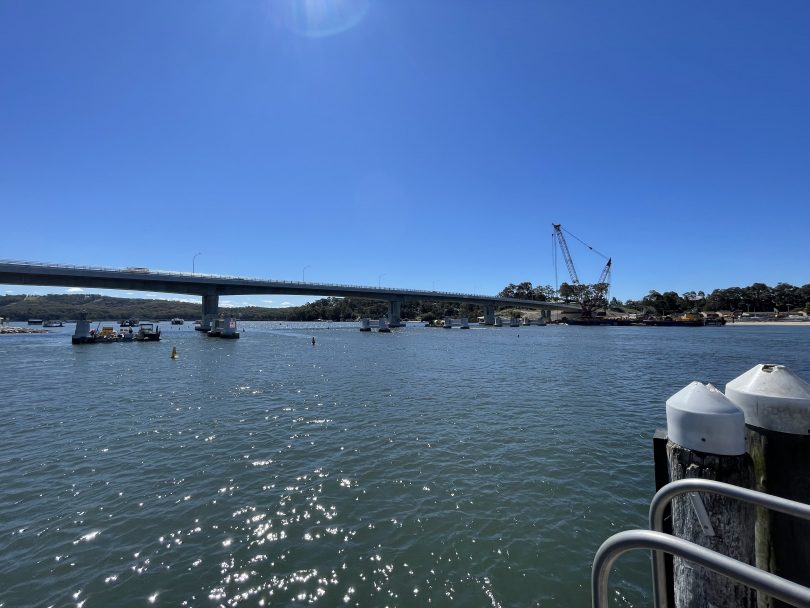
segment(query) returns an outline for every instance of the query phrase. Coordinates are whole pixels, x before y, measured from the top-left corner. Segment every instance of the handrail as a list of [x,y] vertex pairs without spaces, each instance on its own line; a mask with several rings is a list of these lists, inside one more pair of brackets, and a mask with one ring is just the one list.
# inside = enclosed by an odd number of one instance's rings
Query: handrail
[[[707,479],[682,479],[671,482],[660,489],[655,495],[650,503],[649,520],[650,529],[657,532],[663,532],[663,521],[665,508],[676,496],[691,492],[711,492],[810,521],[810,505],[734,485]],[[660,551],[653,551],[652,558],[654,600],[656,608],[667,608],[668,604],[666,589],[666,574],[663,557]]]
[[614,534],[602,544],[596,554],[593,565],[591,582],[592,608],[604,608],[608,606],[608,585],[610,571],[614,562],[624,553],[636,549],[649,549],[655,552],[666,552],[689,560],[799,608],[810,608],[810,589],[799,584],[762,570],[696,544],[661,532],[646,530],[630,530]]

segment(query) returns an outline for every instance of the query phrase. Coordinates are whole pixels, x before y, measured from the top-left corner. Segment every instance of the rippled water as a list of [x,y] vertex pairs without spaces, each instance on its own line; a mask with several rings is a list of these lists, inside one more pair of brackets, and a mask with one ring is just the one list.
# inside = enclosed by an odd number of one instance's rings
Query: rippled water
[[[595,550],[607,536],[622,529],[644,526],[653,486],[651,436],[665,421],[664,400],[693,379],[720,385],[760,362],[783,363],[810,379],[810,330],[802,327],[650,328],[545,327],[457,330],[412,327],[389,334],[364,334],[345,324],[247,323],[241,341],[212,340],[190,329],[165,326],[163,342],[71,346],[72,327],[46,335],[0,336],[0,406],[3,420],[0,464],[0,606],[286,605],[293,604],[384,606],[588,606],[590,566]],[[647,557],[637,554],[621,559],[611,582],[616,606],[650,604]],[[181,358],[168,358],[174,344]]]

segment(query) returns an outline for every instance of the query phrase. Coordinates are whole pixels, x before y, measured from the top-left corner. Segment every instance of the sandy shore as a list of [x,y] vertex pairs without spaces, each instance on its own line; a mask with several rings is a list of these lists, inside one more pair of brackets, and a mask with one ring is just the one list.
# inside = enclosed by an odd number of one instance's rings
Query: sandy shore
[[725,327],[738,326],[744,326],[748,327],[755,326],[803,326],[810,327],[810,321],[736,321],[732,323],[728,322]]

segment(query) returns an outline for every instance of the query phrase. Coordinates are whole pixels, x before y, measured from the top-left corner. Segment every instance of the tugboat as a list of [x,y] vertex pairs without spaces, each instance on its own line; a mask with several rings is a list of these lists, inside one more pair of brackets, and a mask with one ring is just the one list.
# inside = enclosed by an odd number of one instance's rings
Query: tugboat
[[159,326],[155,327],[153,323],[140,323],[140,328],[138,332],[134,337],[134,340],[139,341],[160,341],[160,333]]

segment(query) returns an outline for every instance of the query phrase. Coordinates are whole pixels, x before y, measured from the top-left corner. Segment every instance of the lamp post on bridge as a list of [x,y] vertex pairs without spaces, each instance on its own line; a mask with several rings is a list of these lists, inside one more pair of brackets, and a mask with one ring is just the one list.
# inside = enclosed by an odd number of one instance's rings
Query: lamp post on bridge
[[197,257],[202,254],[199,252],[195,254],[194,255],[192,259],[192,275],[196,274],[195,273],[195,267],[196,257]]
[[305,273],[306,269],[311,268],[311,265],[307,265],[302,268],[302,283],[305,282]]
[[381,286],[381,278],[387,273],[382,273],[378,275],[378,290]]

